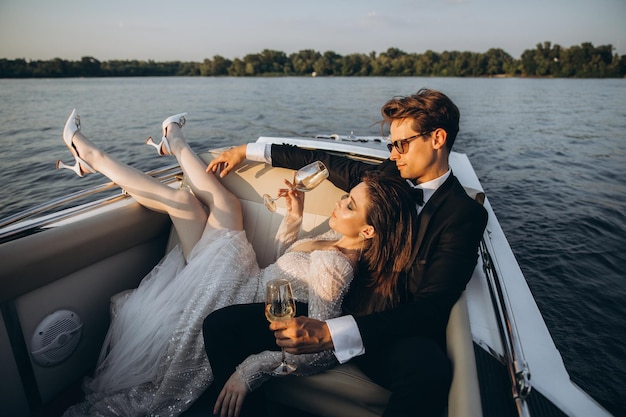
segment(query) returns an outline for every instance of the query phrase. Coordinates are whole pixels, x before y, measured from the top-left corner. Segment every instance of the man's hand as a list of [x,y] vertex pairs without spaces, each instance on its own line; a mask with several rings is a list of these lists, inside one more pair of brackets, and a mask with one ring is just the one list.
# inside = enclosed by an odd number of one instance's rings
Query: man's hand
[[245,397],[246,397],[249,391],[245,381],[244,382],[236,371],[230,376],[230,377],[224,386],[218,397],[214,407],[213,414],[223,417],[237,417],[241,411]]
[[334,347],[329,329],[325,322],[304,316],[300,316],[287,321],[275,321],[270,323],[270,328],[274,333],[278,346],[285,348],[286,352],[293,354],[315,353],[335,348]]
[[246,159],[246,151],[247,145],[245,144],[227,150],[219,155],[208,164],[206,171],[207,172],[211,171],[216,174],[219,169],[220,173],[219,175],[222,179],[233,169]]

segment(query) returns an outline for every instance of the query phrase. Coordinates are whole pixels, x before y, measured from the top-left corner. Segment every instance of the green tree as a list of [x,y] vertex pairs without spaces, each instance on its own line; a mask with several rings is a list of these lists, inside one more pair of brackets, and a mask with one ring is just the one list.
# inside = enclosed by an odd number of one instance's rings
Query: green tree
[[87,56],[82,58],[79,64],[78,69],[82,76],[97,76],[101,75],[100,65],[100,61],[92,57]]
[[[261,53],[257,55],[258,63],[258,67],[256,67],[257,74],[284,74],[286,65],[288,58],[284,52],[266,49],[264,49]],[[287,66],[288,70],[291,66]]]
[[440,58],[439,54],[436,53],[431,50],[427,50],[426,52],[418,56],[414,63],[414,69],[413,73],[417,76],[426,76],[434,74],[434,69],[438,64]]
[[[372,63],[372,75],[384,76],[387,75],[406,75],[407,65],[405,58],[407,53],[397,48],[388,48],[385,52],[381,53]],[[408,69],[412,72],[411,68]]]
[[233,62],[219,55],[215,55],[212,60],[206,58],[200,66],[200,75],[205,76],[219,76],[228,75],[228,70],[232,63]]
[[233,76],[242,76],[246,75],[245,70],[246,65],[245,64],[241,59],[237,58],[235,58],[232,63],[232,64],[228,69],[228,75]]
[[355,54],[357,53],[344,56],[341,60],[341,75],[346,76],[364,76],[369,75],[371,71],[371,67],[370,60],[368,56],[363,54]]
[[318,52],[310,49],[306,49],[290,55],[289,59],[291,63],[293,71],[296,75],[308,75],[314,72],[314,65],[321,56],[322,55]]
[[341,75],[340,64],[340,60],[341,56],[337,54],[333,51],[326,51],[314,64],[314,71],[319,75]]
[[[472,53],[468,52],[452,52],[449,57],[445,56],[453,62],[452,66],[450,69],[448,75],[451,75],[464,77],[473,75],[476,70],[474,62],[474,57]],[[450,67],[449,63],[446,67]]]
[[491,48],[486,52],[485,57],[487,61],[486,64],[486,75],[498,75],[508,73],[507,69],[515,60],[507,53],[504,50]]

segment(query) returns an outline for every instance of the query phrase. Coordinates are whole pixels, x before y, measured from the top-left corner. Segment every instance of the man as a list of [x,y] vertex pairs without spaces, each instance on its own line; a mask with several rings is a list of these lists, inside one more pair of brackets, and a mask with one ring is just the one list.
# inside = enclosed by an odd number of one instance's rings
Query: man
[[[338,362],[343,363],[351,359],[374,381],[392,392],[384,416],[441,416],[446,404],[451,378],[451,367],[446,354],[445,333],[450,311],[470,279],[478,258],[478,246],[487,222],[486,209],[469,197],[449,168],[448,159],[459,129],[459,110],[450,99],[439,91],[423,89],[413,95],[390,100],[382,108],[383,123],[390,125],[390,158],[377,166],[317,151],[309,151],[286,145],[247,144],[231,149],[212,161],[207,168],[224,176],[246,158],[266,161],[278,166],[295,169],[315,160],[322,160],[330,170],[329,180],[341,189],[348,190],[358,182],[365,171],[375,169],[410,180],[423,194],[424,203],[418,207],[419,229],[415,261],[403,288],[399,288],[401,304],[397,307],[361,316],[348,315],[324,322],[300,316],[290,321],[270,324],[277,344],[293,354],[316,352],[333,348]],[[251,306],[236,306],[215,313],[221,322],[233,326],[252,316]],[[222,392],[219,404],[239,410],[243,396],[228,386]],[[207,341],[207,351],[211,364],[221,360],[223,355],[215,345],[226,341],[222,339],[215,342]],[[218,321],[210,316],[205,323],[205,331],[215,334],[225,333],[228,328],[224,324],[220,333],[206,329]],[[216,379],[216,388],[220,389],[228,375]],[[267,338],[263,336],[252,336],[248,333],[247,341]],[[235,365],[228,365],[223,372],[233,372]],[[349,291],[343,306],[352,302]],[[237,343],[236,338],[228,343]]]

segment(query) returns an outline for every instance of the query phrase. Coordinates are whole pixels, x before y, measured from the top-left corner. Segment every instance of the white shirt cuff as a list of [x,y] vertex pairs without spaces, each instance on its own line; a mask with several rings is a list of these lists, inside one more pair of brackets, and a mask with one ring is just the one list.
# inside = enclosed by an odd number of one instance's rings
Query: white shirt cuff
[[356,356],[363,355],[365,351],[357,324],[352,316],[343,316],[337,318],[326,320],[330,332],[334,347],[334,353],[337,359],[340,363],[344,363]]
[[271,144],[262,143],[258,143],[248,143],[246,147],[246,159],[253,161],[262,162],[266,163],[271,164]]

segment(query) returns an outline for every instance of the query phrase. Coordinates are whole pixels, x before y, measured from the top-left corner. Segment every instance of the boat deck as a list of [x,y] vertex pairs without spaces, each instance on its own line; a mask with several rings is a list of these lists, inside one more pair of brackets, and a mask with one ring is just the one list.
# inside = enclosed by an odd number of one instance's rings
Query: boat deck
[[[80,400],[80,380],[92,371],[108,324],[109,298],[115,293],[135,286],[163,254],[171,239],[169,222],[166,216],[145,210],[121,193],[101,201],[96,200],[84,209],[57,210],[41,219],[35,219],[0,228],[2,233],[11,228],[11,236],[0,240],[0,299],[2,318],[0,322],[0,349],[5,377],[0,383],[1,414],[20,416],[60,416],[68,406]],[[496,318],[482,258],[465,293],[465,330],[470,334],[465,339],[463,356],[472,363],[475,383],[464,381],[456,385],[470,397],[470,402],[452,403],[447,415],[454,416],[480,415],[498,417],[525,415],[555,417],[568,415],[583,417],[611,416],[571,381],[495,215],[487,198],[483,201],[490,215],[485,240],[504,292],[505,307],[510,315],[514,338],[532,374],[532,389],[527,397],[522,413],[512,397],[512,361],[502,342],[502,326]],[[59,367],[41,367],[30,359],[29,341],[38,323],[52,311],[70,306],[85,319],[85,336],[72,356]],[[240,168],[246,186],[239,187],[239,197],[251,203],[245,205],[252,239],[262,266],[269,260],[268,245],[264,245],[279,221],[269,215],[260,202],[260,196],[267,191],[267,184],[280,184],[286,173],[251,164]],[[381,141],[366,144],[370,149],[365,156],[358,153],[364,144],[359,140],[346,142],[333,138],[324,139],[324,146],[357,158],[374,161],[389,155]],[[328,215],[328,195],[334,195],[329,182],[311,193],[323,193],[308,199],[307,209],[314,210],[306,226],[309,231],[316,229]],[[466,188],[481,191],[481,185],[467,157],[453,152],[449,160],[454,173]],[[264,142],[290,142],[307,147],[320,147],[319,139],[259,138]],[[274,415],[311,417],[310,410],[298,413],[284,405],[274,405]],[[202,397],[184,416],[207,415],[207,397]],[[163,179],[179,187],[177,168],[166,167]],[[338,413],[342,417],[352,415],[362,417],[360,413]],[[237,179],[231,174],[225,180],[226,184]]]

